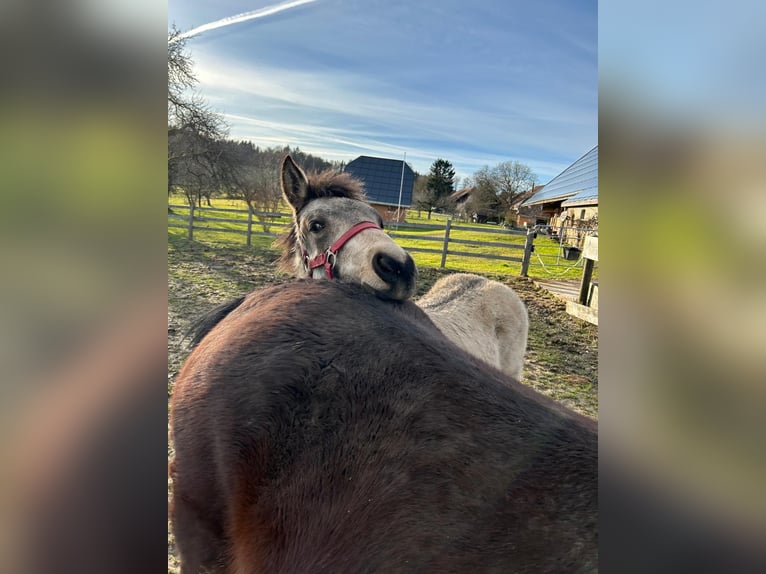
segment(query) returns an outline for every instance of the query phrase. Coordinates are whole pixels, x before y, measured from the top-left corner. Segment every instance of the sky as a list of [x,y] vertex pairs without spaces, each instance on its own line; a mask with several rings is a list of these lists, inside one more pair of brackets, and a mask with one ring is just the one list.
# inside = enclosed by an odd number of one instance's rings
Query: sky
[[590,0],[521,1],[517,0],[285,0],[169,0],[168,25],[195,34],[186,40],[199,82],[198,91],[228,122],[230,138],[249,140],[260,146],[289,145],[330,160],[350,161],[362,154],[406,160],[414,170],[426,175],[436,158],[450,160],[460,178],[470,175],[482,167],[509,160],[528,164],[543,185],[596,145],[598,130],[597,41],[597,2]]

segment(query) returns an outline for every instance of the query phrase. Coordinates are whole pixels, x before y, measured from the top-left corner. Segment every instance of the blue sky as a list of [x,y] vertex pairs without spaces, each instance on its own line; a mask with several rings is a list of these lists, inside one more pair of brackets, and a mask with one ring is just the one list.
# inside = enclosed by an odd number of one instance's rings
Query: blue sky
[[433,161],[440,157],[451,161],[461,177],[503,160],[518,160],[530,166],[544,184],[597,144],[597,5],[595,1],[429,0],[418,2],[394,0],[273,0],[246,2],[239,0],[169,0],[167,21],[183,31],[281,3],[287,6],[268,15],[212,28],[186,41],[200,82],[199,91],[230,125],[230,136],[264,146],[291,145],[331,160],[351,160],[361,154],[401,159],[406,151],[408,164],[421,173],[427,173]]

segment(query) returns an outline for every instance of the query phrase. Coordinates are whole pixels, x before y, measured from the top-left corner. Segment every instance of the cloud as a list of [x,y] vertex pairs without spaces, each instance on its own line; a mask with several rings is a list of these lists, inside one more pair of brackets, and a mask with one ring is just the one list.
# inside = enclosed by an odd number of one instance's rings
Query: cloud
[[[533,33],[521,29],[509,34],[507,25],[529,15],[546,16],[550,10],[507,10],[500,0],[487,0],[479,14],[455,0],[417,10],[403,0],[392,1],[371,0],[363,6],[338,0],[325,0],[317,10],[298,10],[288,18],[273,18],[248,28],[248,24],[194,43],[194,61],[201,94],[228,120],[231,137],[250,140],[259,145],[291,145],[330,159],[352,159],[360,154],[401,157],[405,151],[412,167],[424,173],[439,156],[452,162],[460,176],[469,175],[483,166],[514,159],[528,164],[545,183],[597,143],[595,56],[589,48],[595,44],[595,13],[569,12],[565,23],[550,25]],[[306,2],[286,2],[214,22],[187,32],[192,34],[292,8]],[[594,30],[592,34],[570,26],[572,18],[584,19]]]
[[330,159],[350,159],[360,154],[400,157],[406,150],[409,163],[422,174],[438,156],[449,159],[461,175],[469,175],[484,165],[512,159],[527,163],[538,175],[539,181],[546,182],[593,145],[594,141],[582,141],[582,132],[591,133],[592,115],[569,105],[516,94],[512,100],[503,92],[472,106],[387,85],[384,79],[342,70],[318,72],[238,62],[205,54],[198,56],[197,71],[203,91],[215,106],[223,111],[231,127],[231,137],[251,140],[260,145],[298,145],[303,149]]
[[208,31],[231,25],[245,22],[275,14],[306,4],[315,2],[317,0],[289,0],[289,1],[228,17],[202,25],[181,34],[174,38],[173,41],[192,37]]

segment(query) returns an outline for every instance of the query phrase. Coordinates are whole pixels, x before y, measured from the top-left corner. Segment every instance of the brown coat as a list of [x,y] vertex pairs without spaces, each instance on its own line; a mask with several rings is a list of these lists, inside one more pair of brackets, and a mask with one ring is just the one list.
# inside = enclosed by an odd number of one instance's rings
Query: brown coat
[[172,430],[176,452],[171,471],[174,489],[172,519],[184,574],[197,573],[202,566],[218,572],[247,573],[499,572],[506,573],[589,572],[597,570],[597,432],[595,422],[570,411],[467,354],[444,337],[417,306],[409,302],[384,301],[354,285],[309,279],[267,288],[250,294],[207,332],[185,364],[176,382],[172,407]]

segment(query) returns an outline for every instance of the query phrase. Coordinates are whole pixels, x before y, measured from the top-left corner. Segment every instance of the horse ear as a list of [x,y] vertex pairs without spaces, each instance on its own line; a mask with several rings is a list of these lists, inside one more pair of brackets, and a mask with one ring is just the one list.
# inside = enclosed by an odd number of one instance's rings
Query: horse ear
[[296,213],[302,209],[308,201],[308,181],[306,175],[300,167],[287,155],[282,162],[281,171],[281,187],[283,195],[294,211]]

